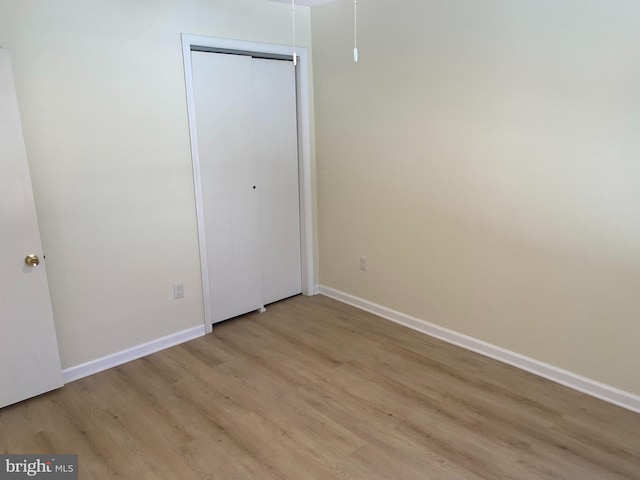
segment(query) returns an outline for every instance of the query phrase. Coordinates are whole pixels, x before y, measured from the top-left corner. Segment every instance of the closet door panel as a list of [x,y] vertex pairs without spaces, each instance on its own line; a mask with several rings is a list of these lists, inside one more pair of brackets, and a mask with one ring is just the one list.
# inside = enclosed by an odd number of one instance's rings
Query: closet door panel
[[254,127],[254,140],[257,156],[260,203],[260,220],[262,247],[263,300],[266,304],[301,293],[301,261],[298,162],[296,92],[294,67],[292,62],[254,58],[252,62],[252,96]]
[[257,309],[262,306],[262,274],[258,177],[256,153],[252,98],[248,94],[252,87],[252,61],[250,57],[202,52],[192,52],[192,64],[196,111],[198,149],[203,201],[209,292],[213,323]]

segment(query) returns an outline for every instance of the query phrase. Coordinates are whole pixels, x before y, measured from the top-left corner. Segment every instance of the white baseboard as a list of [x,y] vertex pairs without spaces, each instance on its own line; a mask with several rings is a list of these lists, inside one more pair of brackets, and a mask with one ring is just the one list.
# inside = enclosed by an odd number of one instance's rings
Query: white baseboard
[[63,382],[68,383],[79,379],[131,361],[205,335],[205,325],[194,327],[148,342],[102,357],[92,361],[63,370]]
[[425,334],[516,367],[594,397],[635,412],[640,413],[640,396],[619,389],[539,361],[483,341],[422,320],[320,284],[317,288],[318,293],[366,311]]

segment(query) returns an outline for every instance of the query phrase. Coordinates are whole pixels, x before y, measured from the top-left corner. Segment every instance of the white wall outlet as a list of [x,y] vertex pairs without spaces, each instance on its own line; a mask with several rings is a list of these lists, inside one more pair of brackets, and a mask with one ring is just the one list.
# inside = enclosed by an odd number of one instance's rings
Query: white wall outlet
[[360,256],[360,269],[363,271],[367,271],[367,260],[366,256]]
[[173,293],[174,299],[177,299],[184,298],[184,287],[182,282],[178,283],[173,283]]

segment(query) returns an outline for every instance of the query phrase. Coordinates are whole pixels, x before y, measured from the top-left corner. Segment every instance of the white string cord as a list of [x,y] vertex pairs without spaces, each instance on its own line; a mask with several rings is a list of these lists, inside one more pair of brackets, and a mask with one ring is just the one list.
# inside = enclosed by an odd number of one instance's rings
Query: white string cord
[[292,10],[292,17],[293,45],[293,63],[295,67],[297,65],[296,44],[296,32],[295,11],[295,0],[292,0],[291,4]]
[[358,58],[357,39],[357,4],[358,4],[357,0],[354,0],[354,49],[353,54],[354,58],[354,62],[358,62]]

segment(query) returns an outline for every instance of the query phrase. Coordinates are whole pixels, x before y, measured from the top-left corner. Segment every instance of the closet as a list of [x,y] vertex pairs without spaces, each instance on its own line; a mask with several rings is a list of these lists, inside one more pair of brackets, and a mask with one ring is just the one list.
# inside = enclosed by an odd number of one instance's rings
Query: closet
[[214,323],[259,309],[270,303],[301,293],[301,258],[298,163],[296,91],[294,65],[290,60],[257,58],[247,55],[206,51],[191,51],[191,58],[197,139],[196,143],[202,204],[200,226],[204,225],[204,235],[200,235],[205,292],[210,310],[209,319]]

